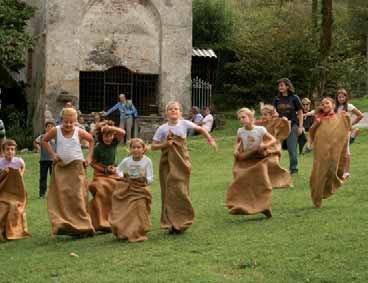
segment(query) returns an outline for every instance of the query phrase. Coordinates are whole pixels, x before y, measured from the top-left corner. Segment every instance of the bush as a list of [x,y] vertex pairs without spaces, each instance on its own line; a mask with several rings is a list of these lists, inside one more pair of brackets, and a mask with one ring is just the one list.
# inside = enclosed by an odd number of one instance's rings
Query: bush
[[2,110],[2,116],[4,120],[6,131],[6,137],[13,139],[18,143],[18,149],[29,148],[27,149],[32,149],[33,143],[34,138],[32,132],[32,127],[27,124],[26,119],[26,115],[24,112],[20,112],[11,108],[12,109],[8,109]]

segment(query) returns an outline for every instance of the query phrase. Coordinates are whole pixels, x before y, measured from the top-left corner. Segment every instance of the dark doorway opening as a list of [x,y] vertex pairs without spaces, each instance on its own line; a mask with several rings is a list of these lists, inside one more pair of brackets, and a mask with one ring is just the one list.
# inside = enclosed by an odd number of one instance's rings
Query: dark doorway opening
[[85,113],[97,112],[108,109],[117,103],[119,94],[124,93],[127,99],[131,99],[136,107],[140,115],[158,114],[157,97],[158,75],[148,74],[141,74],[133,72],[126,68],[121,66],[117,67],[114,67],[105,71],[80,71],[80,94],[79,107],[82,112]]

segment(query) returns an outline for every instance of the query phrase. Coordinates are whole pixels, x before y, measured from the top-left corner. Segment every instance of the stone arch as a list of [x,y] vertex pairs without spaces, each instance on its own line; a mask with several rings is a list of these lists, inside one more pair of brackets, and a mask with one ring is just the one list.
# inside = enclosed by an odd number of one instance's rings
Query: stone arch
[[83,5],[81,21],[77,32],[80,58],[79,66],[79,70],[105,70],[114,66],[124,66],[136,72],[142,73],[159,74],[160,70],[161,34],[161,18],[156,6],[149,0],[92,0]]

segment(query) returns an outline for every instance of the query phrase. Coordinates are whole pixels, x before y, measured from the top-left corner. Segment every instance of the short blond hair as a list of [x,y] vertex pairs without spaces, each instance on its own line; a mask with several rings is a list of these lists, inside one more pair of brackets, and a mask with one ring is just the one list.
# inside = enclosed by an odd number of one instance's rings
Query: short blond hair
[[142,139],[138,138],[133,138],[128,141],[128,144],[130,150],[133,145],[133,144],[138,143],[143,147],[144,153],[145,154],[149,149],[149,148]]
[[255,114],[255,111],[254,110],[250,110],[249,108],[242,107],[244,108],[242,108],[237,111],[237,115],[239,118],[239,115],[243,112],[244,112],[248,115],[252,115],[253,118]]
[[62,117],[69,116],[74,116],[76,120],[78,116],[78,115],[77,111],[73,108],[63,108],[62,111],[61,115]]
[[165,113],[167,113],[170,107],[174,106],[172,105],[177,105],[179,108],[180,112],[180,116],[183,116],[181,115],[183,110],[182,107],[182,105],[177,101],[169,101],[166,105],[165,109]]
[[311,100],[308,98],[306,97],[302,99],[302,103],[306,103],[311,104]]
[[265,104],[261,109],[261,112],[265,111],[266,112],[273,116],[275,115],[276,111],[275,107],[274,106],[269,104]]

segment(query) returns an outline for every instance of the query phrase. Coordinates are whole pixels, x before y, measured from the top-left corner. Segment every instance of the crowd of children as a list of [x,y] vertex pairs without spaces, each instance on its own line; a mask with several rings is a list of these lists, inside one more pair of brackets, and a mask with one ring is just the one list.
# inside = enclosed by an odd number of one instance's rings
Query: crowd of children
[[[91,124],[93,135],[83,129],[76,110],[69,105],[61,110],[58,127],[51,120],[45,123],[45,133],[37,138],[34,145],[40,150],[40,179],[39,196],[44,199],[47,188],[47,175],[52,174],[47,195],[47,207],[53,235],[69,235],[79,237],[93,236],[97,232],[111,232],[119,239],[135,242],[145,241],[151,226],[151,206],[152,198],[150,187],[153,181],[153,163],[146,155],[148,147],[140,138],[131,138],[128,143],[129,155],[118,164],[116,156],[117,146],[126,134],[122,128],[115,127],[111,121],[101,121],[101,117],[97,115],[95,124]],[[304,152],[304,146],[314,151],[313,167],[310,179],[312,203],[319,208],[322,204],[322,199],[329,197],[340,187],[349,176],[350,161],[349,140],[353,142],[359,131],[350,128],[360,121],[363,115],[358,109],[349,103],[346,90],[339,90],[335,100],[328,97],[324,98],[318,108],[311,113],[311,101],[305,97],[302,101],[295,95],[290,80],[284,79],[279,81],[280,97],[276,98],[273,105],[264,105],[261,109],[261,119],[256,121],[254,111],[242,107],[237,113],[241,126],[237,132],[234,150],[233,180],[227,190],[227,206],[230,214],[251,214],[262,213],[268,218],[272,217],[272,189],[293,187],[291,175],[298,170],[295,152],[299,137],[299,153]],[[168,230],[170,234],[182,233],[194,223],[195,214],[190,195],[189,182],[192,171],[187,144],[187,134],[194,132],[203,135],[214,150],[218,148],[216,141],[205,127],[198,123],[183,119],[181,105],[176,101],[167,103],[165,111],[167,122],[159,127],[154,134],[151,149],[161,151],[159,167],[159,178],[161,190],[161,228]],[[22,177],[25,169],[25,162],[16,155],[16,142],[7,138],[2,146],[3,157],[0,161],[0,240],[20,239],[29,237],[26,219],[26,192]],[[291,159],[289,171],[280,166],[281,148],[286,140]],[[89,164],[93,169],[93,180],[88,184],[86,168]],[[88,155],[84,157],[82,149],[83,141],[88,144]],[[353,113],[357,117],[351,122],[349,113]]]

